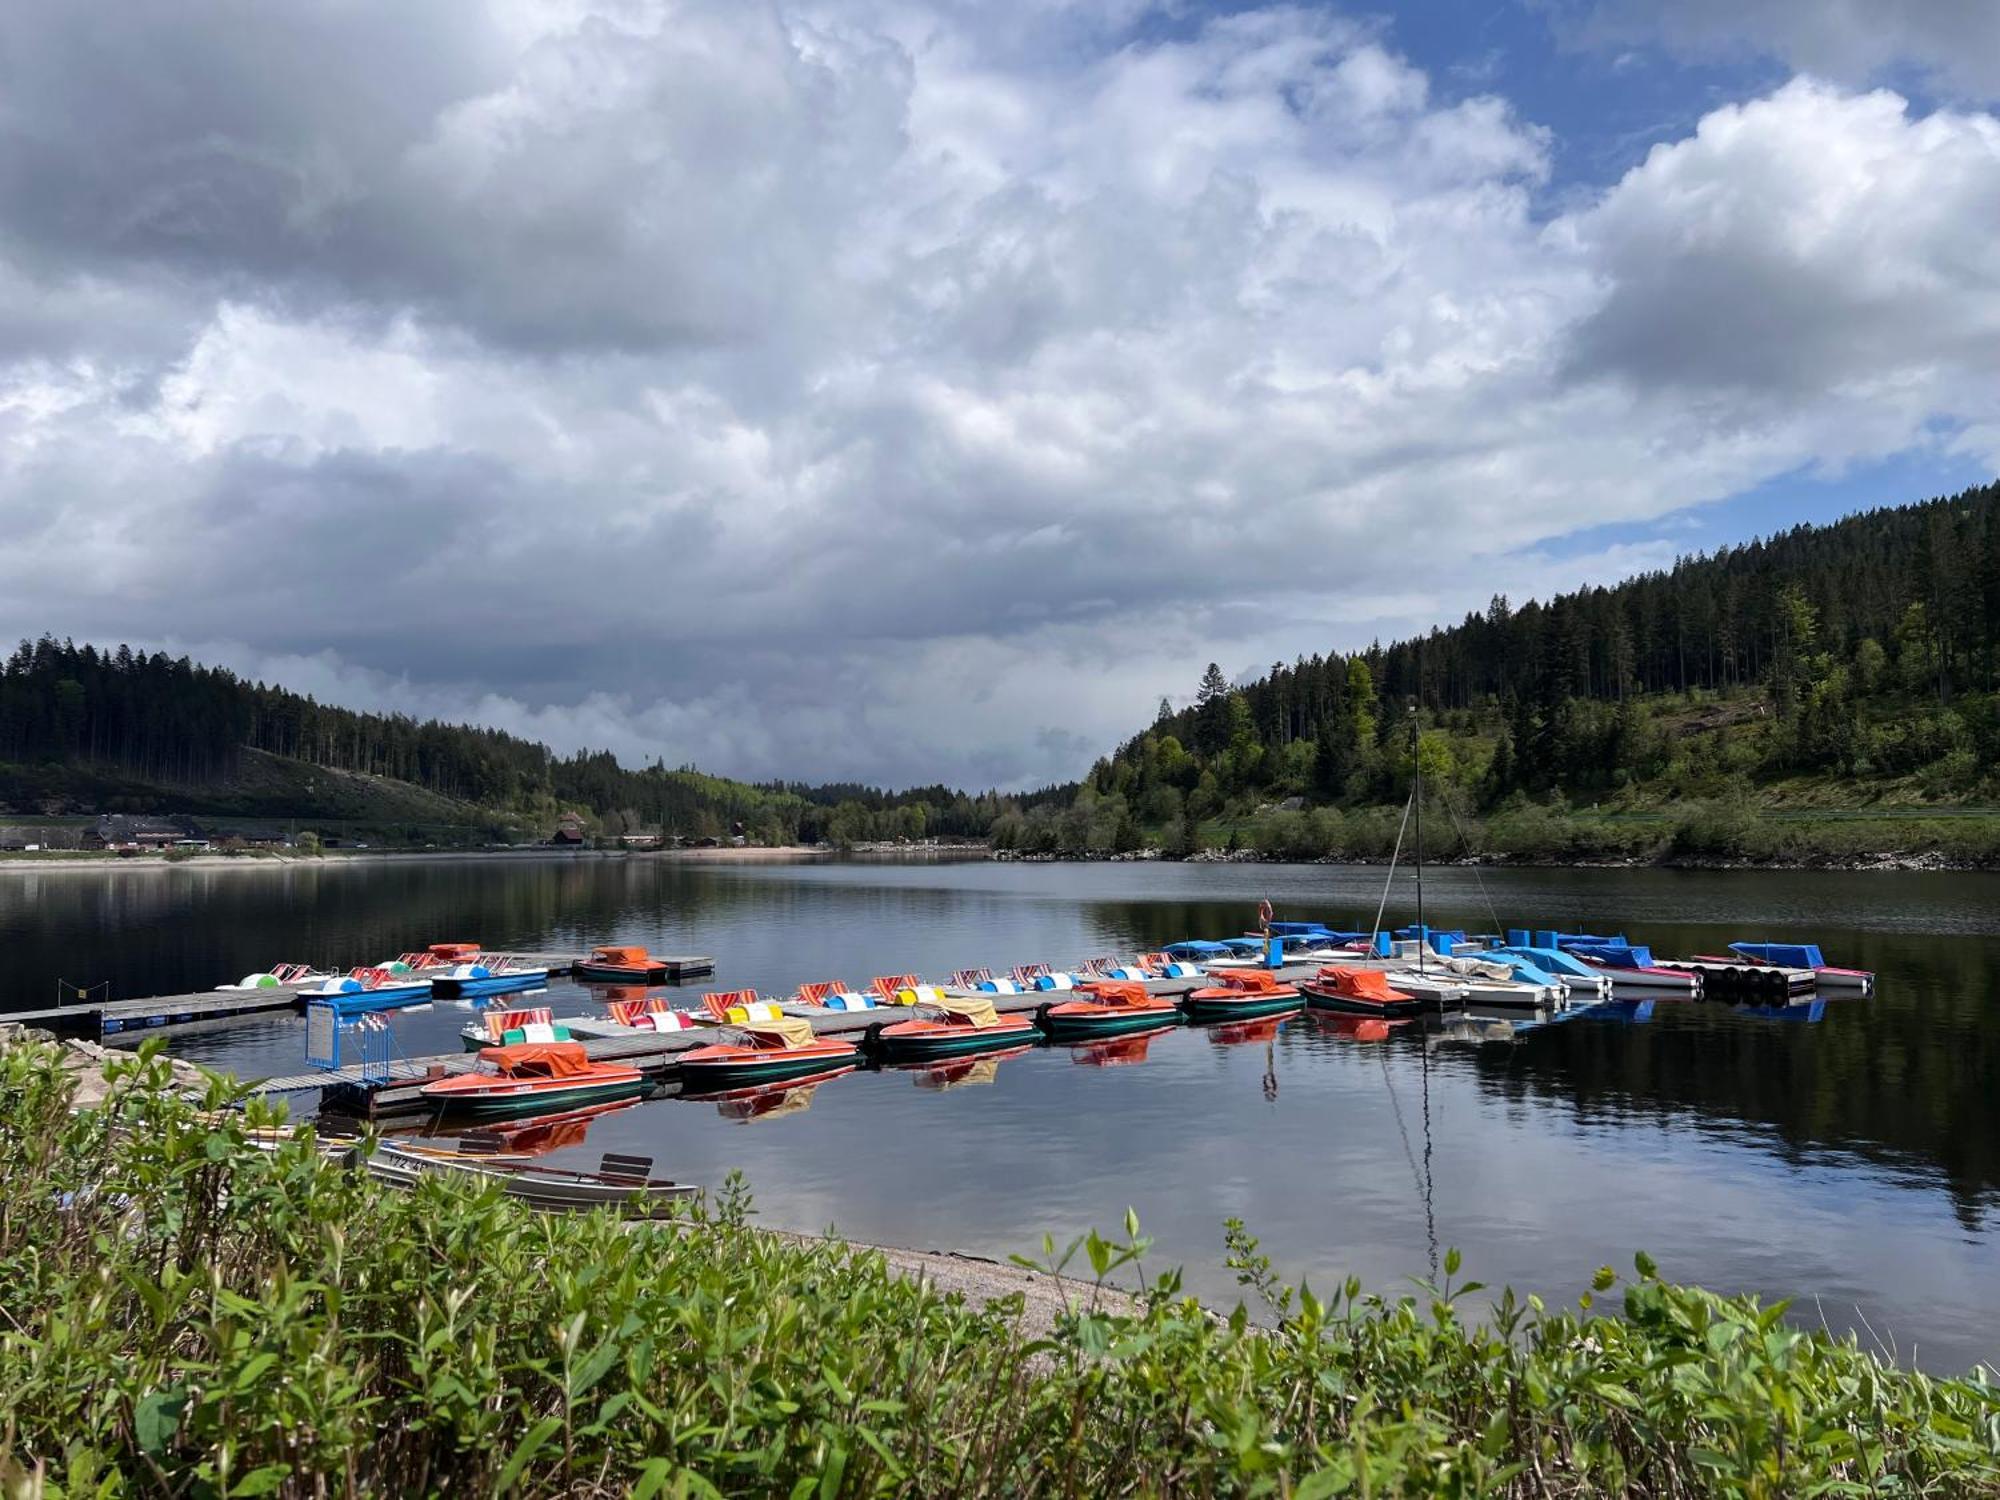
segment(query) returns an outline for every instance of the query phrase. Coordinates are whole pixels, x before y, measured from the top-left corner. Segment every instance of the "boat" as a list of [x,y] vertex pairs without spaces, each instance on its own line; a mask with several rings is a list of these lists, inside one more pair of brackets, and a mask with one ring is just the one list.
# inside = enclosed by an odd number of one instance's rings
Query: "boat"
[[550,973],[549,968],[528,966],[515,967],[496,959],[489,961],[456,963],[431,974],[430,979],[434,994],[442,998],[476,998],[547,987]]
[[606,1000],[607,1018],[620,1025],[659,1033],[669,1033],[691,1030],[712,1020],[710,1016],[674,1009],[668,997],[641,995]]
[[998,1014],[991,999],[983,996],[947,996],[936,991],[925,999],[925,1004],[941,1013],[937,1017],[920,1016],[888,1025],[875,1034],[875,1045],[887,1061],[909,1061],[954,1056],[1018,1045],[1039,1036],[1033,1021],[1026,1016]]
[[646,1218],[669,1213],[668,1205],[697,1196],[698,1187],[650,1177],[651,1159],[606,1153],[595,1172],[500,1162],[490,1154],[430,1150],[384,1141],[360,1163],[371,1176],[395,1186],[409,1187],[427,1176],[453,1176],[481,1183],[494,1183],[505,1194],[544,1210],[572,1212],[614,1207]]
[[845,981],[835,979],[801,984],[792,1001],[785,1006],[788,1013],[823,1011],[854,1011],[878,1008],[883,1003],[876,995],[852,989]]
[[1179,1024],[1179,1009],[1169,997],[1148,993],[1143,983],[1110,979],[1090,982],[1076,992],[1077,998],[1046,1004],[1037,1016],[1037,1025],[1055,1041],[1080,1040],[1138,1032]]
[[1199,1023],[1248,1019],[1300,1008],[1303,1004],[1298,987],[1282,983],[1267,970],[1240,970],[1212,975],[1216,983],[1189,992],[1179,1004],[1190,1021]]
[[722,1034],[729,1039],[695,1048],[680,1055],[679,1070],[686,1090],[724,1088],[795,1078],[858,1066],[862,1055],[852,1043],[833,1037],[816,1037],[808,1020],[775,1014],[769,1017],[727,1025]]
[[1435,1003],[1420,995],[1394,987],[1387,973],[1379,969],[1334,965],[1321,967],[1312,978],[1300,981],[1298,987],[1312,1009],[1346,1014],[1381,1017],[1411,1017],[1436,1007]]
[[334,977],[331,971],[317,970],[306,964],[285,963],[275,965],[267,971],[247,975],[238,981],[214,986],[218,992],[243,992],[324,982]]
[[1449,972],[1434,971],[1420,966],[1415,970],[1390,968],[1382,971],[1391,986],[1401,992],[1425,1002],[1429,1008],[1441,1010],[1463,1005],[1469,993],[1469,986]]
[[1497,958],[1512,957],[1524,958],[1541,970],[1562,980],[1569,988],[1573,997],[1581,989],[1593,990],[1599,998],[1611,998],[1612,981],[1609,975],[1587,964],[1559,947],[1506,943],[1485,950],[1486,954]]
[[1732,942],[1728,946],[1733,955],[1750,965],[1808,969],[1813,973],[1816,987],[1827,990],[1854,991],[1864,996],[1872,994],[1877,977],[1873,972],[1827,964],[1818,944]]
[[460,1032],[465,1050],[477,1052],[489,1047],[528,1043],[568,1042],[573,1039],[567,1027],[555,1023],[551,1008],[543,1007],[488,1009]]
[[530,1114],[575,1109],[588,1104],[629,1097],[643,1092],[647,1085],[642,1071],[623,1063],[591,1061],[581,1043],[569,1041],[517,1043],[481,1049],[473,1070],[423,1085],[419,1095],[439,1107],[478,1116]]
[[1533,1010],[1567,1005],[1568,992],[1565,983],[1525,959],[1482,952],[1439,958],[1438,978],[1464,985],[1466,1004],[1500,1008]]
[[1649,947],[1630,944],[1620,938],[1608,940],[1563,940],[1561,946],[1586,965],[1609,978],[1616,989],[1644,988],[1681,991],[1699,995],[1704,981],[1698,971],[1668,968],[1655,963]]
[[579,979],[629,983],[648,983],[668,977],[665,960],[654,958],[643,945],[606,945],[594,948],[587,958],[575,965],[573,972]]
[[355,969],[345,976],[329,977],[320,983],[296,992],[301,1003],[330,1005],[340,1016],[352,1016],[429,1003],[433,995],[429,978],[401,978],[379,967]]

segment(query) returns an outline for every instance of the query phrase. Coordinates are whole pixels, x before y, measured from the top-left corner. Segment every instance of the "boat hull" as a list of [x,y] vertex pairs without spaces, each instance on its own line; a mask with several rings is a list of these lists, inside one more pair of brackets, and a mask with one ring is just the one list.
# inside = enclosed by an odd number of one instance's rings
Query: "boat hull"
[[473,998],[546,988],[549,980],[548,971],[542,970],[491,976],[478,979],[435,978],[431,983],[433,992],[441,998]]
[[1434,1001],[1405,995],[1395,1000],[1379,1001],[1343,994],[1329,986],[1320,986],[1311,981],[1302,981],[1298,987],[1309,1008],[1344,1015],[1401,1018],[1418,1016],[1427,1010],[1437,1008]]
[[743,1055],[729,1058],[681,1059],[680,1070],[684,1090],[690,1092],[804,1077],[813,1073],[843,1071],[860,1065],[859,1053],[850,1050],[843,1054],[813,1053],[803,1056],[773,1048],[768,1054],[753,1055],[746,1049]]
[[430,1003],[433,997],[430,982],[418,984],[385,986],[375,990],[332,994],[303,993],[298,998],[306,1006],[322,1004],[331,1007],[337,1015],[344,1018],[405,1008]]
[[1182,1018],[1177,1008],[1169,1006],[1156,1010],[1129,1010],[1109,1009],[1096,1013],[1046,1011],[1038,1020],[1038,1025],[1050,1038],[1061,1041],[1086,1040],[1132,1034],[1171,1027],[1179,1024]]
[[1304,1003],[1301,993],[1295,990],[1284,994],[1258,994],[1230,997],[1204,997],[1197,992],[1186,997],[1181,1003],[1181,1009],[1190,1022],[1200,1024],[1259,1018],[1301,1009]]
[[472,1118],[498,1118],[566,1111],[633,1097],[644,1091],[647,1084],[642,1076],[618,1080],[583,1080],[561,1086],[526,1089],[510,1084],[497,1084],[490,1090],[459,1089],[434,1094],[425,1089],[424,1096],[456,1115]]
[[609,983],[648,984],[666,978],[666,964],[634,965],[607,965],[584,962],[575,965],[571,971],[574,977],[583,980]]
[[1035,1041],[1039,1035],[1032,1023],[1005,1024],[986,1027],[932,1025],[920,1022],[898,1023],[883,1029],[876,1038],[876,1047],[885,1060],[895,1062],[952,1057],[1016,1046]]

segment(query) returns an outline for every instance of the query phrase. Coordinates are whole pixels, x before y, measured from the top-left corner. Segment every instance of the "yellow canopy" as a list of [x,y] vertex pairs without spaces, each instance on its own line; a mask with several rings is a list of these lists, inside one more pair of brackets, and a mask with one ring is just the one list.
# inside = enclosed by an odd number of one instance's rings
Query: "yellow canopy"
[[951,1015],[961,1018],[975,1028],[984,1029],[997,1025],[1000,1019],[991,999],[985,996],[941,996],[934,1003]]
[[803,1018],[782,1015],[772,1019],[762,1019],[742,1024],[742,1030],[778,1038],[786,1049],[800,1048],[811,1043],[815,1034],[810,1022]]

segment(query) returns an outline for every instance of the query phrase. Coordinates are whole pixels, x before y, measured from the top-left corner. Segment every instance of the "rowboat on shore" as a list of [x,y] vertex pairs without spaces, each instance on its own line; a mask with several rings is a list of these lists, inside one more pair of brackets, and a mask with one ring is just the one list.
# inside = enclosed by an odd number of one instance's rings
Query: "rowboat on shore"
[[1036,1022],[1052,1038],[1060,1041],[1081,1040],[1134,1033],[1176,1025],[1180,1020],[1179,1009],[1170,998],[1149,993],[1142,983],[1102,979],[1087,984],[1071,999],[1043,1006]]
[[724,1088],[797,1077],[859,1066],[862,1059],[857,1047],[836,1037],[816,1037],[805,1019],[776,1014],[774,1006],[772,1016],[730,1024],[722,1030],[723,1040],[682,1053],[678,1065],[686,1090]]
[[394,1186],[409,1187],[427,1176],[448,1176],[497,1185],[502,1192],[543,1210],[575,1212],[609,1207],[643,1217],[655,1217],[670,1211],[667,1205],[698,1196],[697,1186],[651,1177],[652,1160],[606,1153],[595,1172],[502,1163],[489,1154],[457,1152],[383,1141],[361,1164],[370,1175]]
[[932,989],[921,1002],[938,1013],[889,1024],[876,1033],[875,1044],[885,1060],[903,1062],[956,1056],[1014,1046],[1035,1040],[1038,1034],[1034,1022],[1024,1015],[1001,1015],[987,996],[953,996]]
[[1248,1019],[1300,1008],[1303,1002],[1298,987],[1282,983],[1268,970],[1238,970],[1213,975],[1215,984],[1191,991],[1180,1003],[1180,1007],[1191,1022],[1199,1023]]
[[482,1049],[473,1070],[424,1085],[419,1092],[424,1099],[442,1108],[480,1117],[543,1113],[628,1097],[644,1091],[647,1082],[639,1069],[620,1063],[592,1061],[580,1042],[522,1042]]

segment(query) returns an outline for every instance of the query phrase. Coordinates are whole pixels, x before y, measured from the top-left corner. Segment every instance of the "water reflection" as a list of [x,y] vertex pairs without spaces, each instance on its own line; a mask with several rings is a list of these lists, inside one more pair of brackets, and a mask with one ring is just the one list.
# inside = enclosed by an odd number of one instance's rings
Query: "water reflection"
[[[1673,1275],[1822,1304],[1837,1325],[1857,1307],[1943,1365],[1993,1356],[1991,1215],[2000,1179],[2000,880],[1987,876],[1484,871],[1491,910],[1468,872],[1443,871],[1428,884],[1425,903],[1440,924],[1623,928],[1664,954],[1715,951],[1732,939],[1817,939],[1832,960],[1881,972],[1877,997],[1769,1008],[1650,997],[1486,1040],[1438,1046],[1423,1028],[1317,1015],[1230,1040],[1185,1029],[1012,1055],[971,1089],[874,1072],[622,1109],[592,1122],[587,1143],[550,1151],[625,1150],[656,1155],[680,1178],[712,1182],[745,1169],[768,1223],[1006,1255],[1040,1239],[1115,1224],[1129,1202],[1205,1296],[1232,1299],[1216,1225],[1240,1213],[1289,1274],[1360,1275],[1389,1290],[1455,1243],[1482,1280],[1569,1296],[1597,1265],[1649,1248]],[[620,940],[717,957],[717,985],[781,993],[828,973],[924,972],[1138,952],[1181,937],[1242,931],[1264,894],[1287,916],[1371,917],[1382,872],[1321,867],[936,865],[692,868],[650,859],[235,870],[60,871],[0,879],[1,1003],[46,1003],[58,977],[128,995],[202,988],[287,958],[339,967],[447,937],[521,950],[575,949]],[[174,1040],[174,1049],[251,1075],[300,1071],[303,1023],[281,1017]],[[456,1050],[468,1010],[442,1004],[392,1018],[403,1056]],[[600,995],[560,982],[538,999],[559,1014],[601,1010]],[[778,1115],[776,1129],[733,1128]]]

